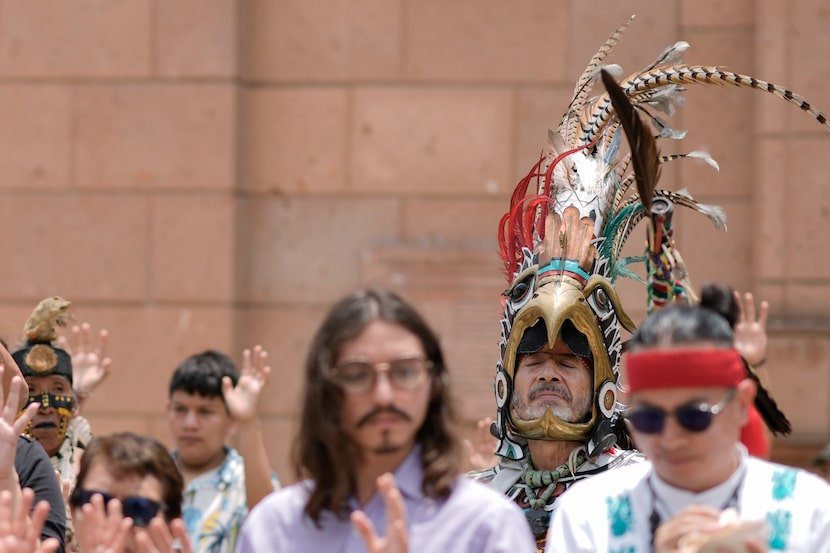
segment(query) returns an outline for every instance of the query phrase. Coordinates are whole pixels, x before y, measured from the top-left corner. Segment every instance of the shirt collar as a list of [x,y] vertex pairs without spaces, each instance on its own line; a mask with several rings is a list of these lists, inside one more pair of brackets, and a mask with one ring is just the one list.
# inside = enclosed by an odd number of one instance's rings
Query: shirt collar
[[[200,487],[217,487],[223,490],[231,486],[235,480],[235,476],[238,471],[238,467],[242,464],[243,460],[236,450],[227,446],[223,446],[225,457],[222,464],[210,470],[195,477],[186,487],[188,489]],[[174,450],[171,454],[178,467],[179,461],[178,450]]]
[[238,472],[237,467],[241,465],[243,461],[241,457],[235,449],[224,446],[225,454],[225,458],[222,464],[218,468],[217,477],[224,487],[228,487],[232,485],[235,480],[236,473]]

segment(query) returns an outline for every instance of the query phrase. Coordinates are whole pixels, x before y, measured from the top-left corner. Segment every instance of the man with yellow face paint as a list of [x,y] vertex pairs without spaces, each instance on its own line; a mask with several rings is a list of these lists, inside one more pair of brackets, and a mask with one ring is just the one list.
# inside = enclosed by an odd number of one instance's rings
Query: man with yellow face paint
[[57,337],[57,325],[63,324],[70,301],[54,296],[42,301],[35,309],[24,328],[25,342],[21,348],[13,352],[12,356],[25,379],[29,389],[27,404],[39,403],[40,407],[31,422],[25,429],[25,433],[40,443],[52,460],[55,470],[59,471],[63,480],[69,480],[74,485],[74,471],[72,467],[73,447],[71,441],[66,439],[70,421],[76,404],[73,392],[73,378],[72,359],[70,353],[52,344]]
[[27,400],[27,386],[15,361],[4,344],[0,344],[0,380],[2,387],[0,394],[0,412],[5,413],[5,405],[7,401],[16,406],[19,412],[16,420],[5,419],[1,424],[9,428],[0,434],[14,439],[15,443],[4,443],[1,449],[11,455],[11,458],[0,459],[0,491],[12,491],[14,503],[20,500],[20,493],[23,488],[30,488],[34,493],[34,502],[48,501],[50,508],[41,529],[40,538],[44,540],[51,538],[57,539],[57,553],[63,553],[65,549],[66,519],[61,490],[48,457],[42,447],[27,436],[20,435],[23,428],[29,423],[36,413],[37,408]]
[[[73,389],[73,368],[71,355],[65,350],[53,344],[57,339],[57,327],[65,325],[70,302],[58,296],[52,296],[40,302],[24,326],[24,345],[12,353],[13,361],[19,369],[28,386],[28,398],[22,409],[32,404],[38,404],[38,408],[29,424],[24,429],[24,434],[38,442],[49,457],[54,471],[58,472],[61,480],[72,489],[75,483],[76,472],[73,463],[79,460],[83,445],[69,433],[70,422],[75,414],[77,404]],[[67,543],[71,543],[74,535],[68,509],[65,513]]]

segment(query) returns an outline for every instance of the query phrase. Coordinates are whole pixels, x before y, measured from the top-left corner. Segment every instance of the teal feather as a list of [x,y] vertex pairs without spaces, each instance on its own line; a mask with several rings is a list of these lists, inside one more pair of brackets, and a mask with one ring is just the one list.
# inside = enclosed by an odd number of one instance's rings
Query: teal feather
[[610,279],[613,284],[618,277],[630,278],[646,285],[648,284],[646,280],[631,270],[626,267],[633,263],[643,263],[647,260],[645,256],[628,256],[617,261],[612,270],[612,274]]
[[615,239],[623,224],[631,217],[637,214],[643,210],[642,204],[638,202],[625,206],[618,210],[607,220],[603,226],[601,237],[604,239],[600,245],[598,253],[601,257],[605,257],[611,260],[612,267],[619,252],[612,251]]

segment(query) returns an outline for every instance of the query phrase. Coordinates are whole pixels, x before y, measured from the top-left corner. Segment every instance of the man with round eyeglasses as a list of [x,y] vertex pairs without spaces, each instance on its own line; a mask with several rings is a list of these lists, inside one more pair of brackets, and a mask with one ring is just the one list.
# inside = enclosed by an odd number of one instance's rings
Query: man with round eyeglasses
[[274,551],[403,552],[408,551],[521,553],[534,551],[533,540],[520,509],[496,491],[461,476],[461,448],[455,434],[454,407],[450,400],[449,381],[438,339],[415,309],[390,291],[374,288],[353,293],[336,304],[323,322],[312,343],[305,366],[305,387],[299,431],[295,441],[295,468],[306,480],[269,495],[252,510],[241,529],[235,553],[255,553]]
[[396,389],[410,390],[418,387],[426,381],[433,364],[421,356],[407,356],[389,362],[373,363],[357,359],[346,360],[340,363],[332,369],[332,376],[339,381],[345,390],[354,393],[366,393],[375,386],[379,374],[385,373],[392,387]]
[[623,362],[629,396],[624,418],[638,448],[645,454],[648,461],[594,477],[569,489],[562,497],[549,531],[546,552],[581,552],[610,551],[676,553],[707,551],[750,552],[776,551],[830,553],[830,485],[811,473],[749,456],[740,441],[740,433],[755,398],[756,385],[747,375],[745,366],[734,346],[731,328],[723,315],[705,307],[675,305],[649,316],[633,336]]

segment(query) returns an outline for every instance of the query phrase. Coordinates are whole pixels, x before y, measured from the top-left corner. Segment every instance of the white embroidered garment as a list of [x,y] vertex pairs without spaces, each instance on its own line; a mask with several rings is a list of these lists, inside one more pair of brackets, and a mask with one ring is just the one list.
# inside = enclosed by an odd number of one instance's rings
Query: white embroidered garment
[[545,553],[607,552],[612,553],[643,553],[651,551],[652,527],[651,517],[657,497],[657,511],[662,521],[690,504],[705,504],[721,509],[733,499],[742,519],[766,521],[768,532],[768,547],[771,552],[806,553],[830,553],[830,484],[815,475],[802,470],[747,456],[745,450],[739,447],[742,457],[741,466],[725,483],[699,494],[678,490],[658,480],[649,461],[597,475],[572,486],[560,499],[549,530]]

